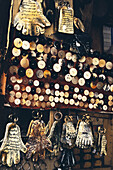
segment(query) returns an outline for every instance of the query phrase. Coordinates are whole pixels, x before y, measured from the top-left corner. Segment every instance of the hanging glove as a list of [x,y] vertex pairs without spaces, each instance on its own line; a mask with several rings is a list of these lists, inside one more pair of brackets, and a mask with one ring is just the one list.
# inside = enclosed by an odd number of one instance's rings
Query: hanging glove
[[32,0],[23,0],[21,7],[20,5],[20,10],[16,15],[13,22],[14,26],[18,31],[22,30],[22,34],[28,35],[29,34],[30,36],[34,35],[39,36],[40,34],[44,34],[45,30],[45,26],[49,26],[51,25],[47,18],[43,15],[43,10],[41,5],[41,1],[40,0],[36,1]]
[[86,121],[86,122],[83,120],[81,120],[81,123],[79,120],[79,125],[77,125],[77,135],[76,142],[75,142],[78,147],[82,148],[86,148],[90,146],[93,146],[94,139],[93,134],[91,127],[91,124]]
[[20,129],[18,125],[14,123],[8,123],[6,127],[5,135],[3,141],[3,142],[0,148],[0,154],[2,151],[2,160],[3,164],[7,164],[10,168],[14,162],[15,165],[16,163],[17,165],[20,161],[20,151],[21,151],[25,153],[27,150],[27,149],[22,141],[21,136]]

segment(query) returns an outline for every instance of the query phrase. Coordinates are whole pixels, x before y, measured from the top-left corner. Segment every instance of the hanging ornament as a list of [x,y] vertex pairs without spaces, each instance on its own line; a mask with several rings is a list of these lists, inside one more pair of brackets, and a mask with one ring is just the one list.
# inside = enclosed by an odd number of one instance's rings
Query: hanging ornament
[[24,152],[25,154],[27,150],[27,149],[22,141],[21,136],[20,128],[16,123],[18,119],[19,118],[14,117],[14,118],[13,122],[8,123],[6,126],[5,136],[4,137],[3,142],[0,148],[0,153],[2,153],[2,163],[3,165],[7,164],[10,168],[13,164],[18,164],[20,161],[20,151]]
[[47,26],[50,26],[51,25],[47,18],[43,15],[43,10],[41,4],[42,0],[35,1],[33,0],[23,0],[22,4],[19,9],[19,11],[16,15],[13,22],[14,26],[18,31],[22,30],[22,34],[27,35],[29,34],[30,36],[34,35],[39,36],[40,34],[44,34],[45,30],[46,25]]
[[107,155],[106,147],[107,143],[106,136],[105,137],[106,129],[105,128],[101,128],[99,125],[98,129],[98,133],[97,146],[97,150],[100,154],[101,157],[103,155],[101,154]]
[[87,114],[83,116],[81,120],[78,121],[76,132],[77,133],[76,142],[75,142],[77,146],[77,147],[81,148],[85,148],[92,147],[94,142],[94,138],[93,133],[92,125],[91,121],[90,116],[88,116]]
[[49,139],[47,139],[46,135],[46,131],[47,127],[45,127],[45,124],[43,120],[41,120],[43,115],[38,112],[33,111],[32,113],[34,120],[31,121],[29,126],[27,136],[28,136],[28,140],[26,144],[27,149],[26,156],[27,159],[31,158],[33,154],[33,161],[37,161],[39,158],[44,159],[45,159],[45,149],[51,150],[51,143]]
[[59,24],[59,26],[58,31],[62,33],[70,34],[74,34],[73,20],[74,12],[72,8],[70,7],[68,7],[70,6],[65,4],[61,7],[60,11]]

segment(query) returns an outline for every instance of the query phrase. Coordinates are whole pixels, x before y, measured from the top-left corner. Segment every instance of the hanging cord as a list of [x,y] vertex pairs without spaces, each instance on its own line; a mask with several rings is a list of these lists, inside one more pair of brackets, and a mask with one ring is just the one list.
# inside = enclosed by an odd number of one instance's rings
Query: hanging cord
[[7,42],[4,56],[4,61],[6,56],[6,55],[8,51],[9,45],[9,40],[11,27],[12,18],[13,4],[14,0],[11,0],[10,12],[9,17],[8,27],[7,38]]

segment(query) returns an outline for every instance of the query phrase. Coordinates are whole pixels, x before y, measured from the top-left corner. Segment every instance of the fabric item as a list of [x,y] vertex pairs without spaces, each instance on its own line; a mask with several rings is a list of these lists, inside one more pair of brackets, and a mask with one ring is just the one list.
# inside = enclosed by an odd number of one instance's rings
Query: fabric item
[[61,159],[60,161],[61,165],[62,168],[71,167],[75,166],[76,162],[73,151],[73,149],[66,149],[64,148],[62,152]]
[[10,168],[14,162],[15,165],[16,163],[17,165],[20,161],[20,151],[24,152],[24,154],[27,150],[27,149],[22,141],[21,136],[20,129],[18,125],[13,123],[8,123],[6,127],[5,135],[3,141],[3,142],[0,148],[0,152],[2,152],[2,160],[3,164],[7,164]]
[[39,159],[37,158],[41,158],[44,159],[45,157],[45,149],[46,149],[50,150],[51,148],[51,143],[49,139],[48,140],[46,136],[46,132],[45,123],[41,120],[42,121],[38,120],[32,121],[34,120],[32,120],[29,126],[28,132],[27,136],[29,137],[27,142],[26,144],[27,150],[26,157],[27,159],[31,158],[32,154],[33,156],[33,161],[37,161]]
[[61,131],[61,122],[57,121],[54,121],[52,127],[51,126],[50,132],[48,136],[48,138],[52,143],[52,147],[53,151],[52,155],[55,155],[55,157],[58,153],[60,149],[60,145]]
[[101,150],[100,155],[105,154],[103,155],[107,155],[106,146],[107,142],[105,134],[104,136],[103,134],[102,139]]
[[27,35],[29,34],[31,36],[35,35],[38,36],[41,34],[44,34],[45,30],[46,25],[47,26],[50,26],[51,25],[47,18],[43,15],[43,11],[41,3],[41,1],[27,0],[23,0],[22,3],[22,5],[20,5],[19,11],[16,15],[13,22],[14,26],[18,31],[22,30],[22,34]]
[[78,122],[76,131],[77,135],[75,143],[76,143],[77,147],[81,148],[85,148],[92,147],[94,142],[94,139],[92,125],[90,119],[84,118],[86,119],[83,119]]
[[101,157],[103,155],[101,154],[107,155],[106,147],[107,145],[107,140],[105,135],[106,129],[105,128],[101,128],[99,125],[98,129],[98,133],[97,142],[96,151],[100,153]]
[[73,148],[75,146],[74,142],[75,144],[74,140],[75,142],[76,132],[76,131],[72,121],[71,122],[70,118],[67,118],[67,122],[66,120],[65,123],[64,122],[62,132],[61,139],[61,143],[63,143],[67,149],[67,147]]

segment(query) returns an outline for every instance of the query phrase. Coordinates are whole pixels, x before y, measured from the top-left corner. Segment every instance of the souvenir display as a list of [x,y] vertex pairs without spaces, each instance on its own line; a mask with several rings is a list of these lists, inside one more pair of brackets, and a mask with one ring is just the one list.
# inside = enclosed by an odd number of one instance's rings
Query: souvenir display
[[87,115],[83,115],[82,119],[78,121],[76,129],[76,135],[77,135],[75,143],[77,146],[77,147],[82,148],[84,148],[93,147],[94,141],[94,136],[93,132],[92,123],[89,115],[85,114]]
[[[32,105],[32,103],[36,102],[41,104],[39,106],[46,109],[51,108],[57,107],[59,106],[63,108],[83,108],[91,110],[97,110],[109,111],[109,107],[113,107],[113,103],[111,99],[109,102],[109,94],[112,96],[112,87],[113,85],[112,76],[109,72],[110,68],[112,70],[111,60],[107,60],[99,58],[95,55],[96,51],[92,53],[92,58],[88,56],[83,55],[80,57],[78,53],[66,49],[67,47],[63,49],[64,42],[57,41],[47,38],[38,36],[38,43],[36,39],[32,40],[27,40],[17,37],[14,40],[12,49],[16,48],[20,50],[21,55],[12,59],[10,64],[9,71],[9,78],[7,82],[8,83],[7,88],[7,94],[8,94],[7,98],[11,106],[32,108],[30,107],[39,108],[38,105]],[[25,100],[25,104],[22,106],[20,101],[15,99],[20,99],[21,101],[23,95],[19,98],[17,94],[14,99],[15,100],[11,100],[10,91],[19,92],[22,94],[24,90],[29,94],[34,95],[40,94],[44,99],[44,94],[48,94],[48,100],[46,100],[44,104],[42,97],[34,98],[28,102],[28,95]],[[31,52],[33,51],[36,53],[36,57],[32,57]],[[108,96],[105,101],[104,97],[100,97],[105,94]],[[64,97],[59,95],[65,93]],[[49,46],[48,41],[52,40]],[[42,39],[44,39],[44,43],[42,43]],[[93,94],[98,93],[98,96]],[[44,59],[46,54],[46,60]],[[49,106],[47,102],[50,102]],[[57,44],[59,45],[57,49]],[[51,82],[53,84],[51,87]]]
[[50,141],[46,136],[46,129],[45,124],[43,120],[41,120],[42,116],[43,115],[38,112],[34,111],[32,112],[34,120],[31,121],[29,126],[27,134],[28,138],[28,140],[26,144],[27,149],[26,156],[27,159],[31,158],[33,155],[33,161],[37,161],[40,157],[40,159],[45,159],[45,151],[46,149],[50,151],[51,151],[51,149],[52,145]]
[[20,161],[20,151],[24,152],[25,154],[27,150],[27,149],[23,142],[22,143],[20,128],[17,124],[18,118],[16,116],[12,115],[9,116],[12,117],[13,121],[13,122],[8,123],[6,126],[5,136],[4,137],[3,142],[0,148],[0,152],[2,155],[2,163],[3,165],[7,164],[10,168],[13,164],[18,164]]
[[52,143],[52,147],[53,153],[52,151],[51,155],[55,154],[53,155],[57,156],[60,150],[60,145],[61,131],[61,122],[62,116],[63,116],[61,112],[56,112],[54,115],[54,119],[55,119],[53,123],[49,133],[48,138]]
[[[12,38],[9,46],[6,51],[10,52],[7,60],[8,62],[6,90],[6,94],[5,99],[10,107],[14,109],[33,109],[32,114],[33,120],[31,120],[26,137],[26,145],[22,142],[20,128],[16,123],[18,119],[14,118],[13,122],[7,124],[3,142],[0,148],[0,152],[2,155],[2,164],[9,167],[20,163],[20,151],[26,153],[25,161],[29,163],[29,159],[33,160],[33,168],[44,169],[39,162],[42,161],[47,170],[47,166],[44,161],[46,154],[46,152],[50,159],[60,155],[60,166],[57,168],[64,170],[70,169],[76,165],[80,160],[76,160],[74,154],[75,150],[79,148],[79,155],[82,151],[82,156],[78,156],[83,158],[84,152],[90,150],[92,155],[92,148],[94,148],[93,153],[99,153],[101,157],[103,155],[107,155],[106,147],[107,141],[105,134],[107,129],[99,126],[97,134],[98,136],[96,142],[93,130],[92,123],[90,116],[86,114],[80,119],[75,128],[73,118],[75,118],[75,114],[71,115],[66,113],[62,114],[62,112],[51,113],[50,118],[46,127],[42,117],[41,110],[45,111],[59,108],[64,109],[75,109],[86,111],[86,113],[94,111],[108,113],[113,111],[113,61],[112,56],[101,54],[97,51],[93,51],[91,48],[91,39],[85,31],[85,27],[82,22],[83,18],[79,19],[76,15],[76,11],[74,11],[74,1],[72,2],[57,0],[49,2],[48,0],[26,0],[22,0],[18,12],[14,17],[14,21],[9,20],[8,33],[7,38],[10,34],[9,28],[11,22],[13,25]],[[44,114],[46,120],[44,119],[46,123],[48,117]],[[78,2],[81,4],[86,2]],[[8,39],[6,43],[10,43]],[[46,32],[46,27],[49,27]],[[64,123],[62,124],[63,119],[64,117]],[[53,8],[50,7],[52,3]],[[88,156],[86,159],[90,160]],[[54,15],[58,14],[57,17]],[[12,9],[13,4],[11,6]]]
[[106,133],[106,129],[99,126],[98,129],[98,135],[97,140],[97,144],[96,149],[98,153],[99,151],[100,156],[105,155],[107,155],[106,146],[107,146],[107,142],[105,134]]

